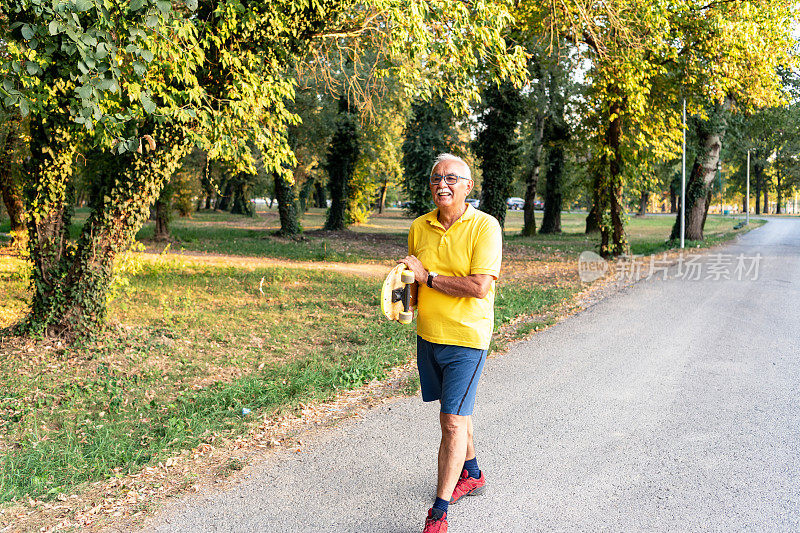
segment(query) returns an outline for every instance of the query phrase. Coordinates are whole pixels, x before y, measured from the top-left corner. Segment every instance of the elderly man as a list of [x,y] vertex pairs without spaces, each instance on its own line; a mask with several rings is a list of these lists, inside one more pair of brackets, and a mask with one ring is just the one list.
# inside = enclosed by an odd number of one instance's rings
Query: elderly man
[[423,401],[440,400],[441,440],[438,455],[437,498],[425,522],[424,533],[442,533],[447,531],[447,507],[464,496],[480,494],[485,484],[485,477],[478,468],[473,441],[472,414],[478,382],[490,342],[493,324],[494,283],[499,274],[502,251],[502,231],[495,218],[472,207],[464,201],[474,185],[469,168],[463,160],[449,153],[437,157],[431,173],[430,187],[436,209],[412,222],[408,238],[408,256],[398,261],[407,265],[415,274],[414,299],[417,305],[417,357]]

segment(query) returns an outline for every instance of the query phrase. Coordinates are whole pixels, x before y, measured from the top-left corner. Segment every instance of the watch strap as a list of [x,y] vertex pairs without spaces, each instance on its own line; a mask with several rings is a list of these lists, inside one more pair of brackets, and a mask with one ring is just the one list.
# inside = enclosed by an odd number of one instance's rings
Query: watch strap
[[432,285],[433,280],[438,274],[433,272],[429,272],[429,274],[426,283],[429,288],[433,288]]

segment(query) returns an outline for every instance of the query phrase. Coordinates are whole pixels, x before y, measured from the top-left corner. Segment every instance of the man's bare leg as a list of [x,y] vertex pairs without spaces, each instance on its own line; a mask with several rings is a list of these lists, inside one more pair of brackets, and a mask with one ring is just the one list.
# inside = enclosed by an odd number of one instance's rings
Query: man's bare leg
[[473,427],[471,414],[465,418],[467,418],[467,448],[466,452],[465,461],[472,459],[476,457],[476,452],[474,447],[473,436]]
[[471,417],[440,413],[440,420],[442,435],[438,458],[438,470],[437,497],[449,501],[462,471],[465,458],[467,454],[468,440],[468,428]]

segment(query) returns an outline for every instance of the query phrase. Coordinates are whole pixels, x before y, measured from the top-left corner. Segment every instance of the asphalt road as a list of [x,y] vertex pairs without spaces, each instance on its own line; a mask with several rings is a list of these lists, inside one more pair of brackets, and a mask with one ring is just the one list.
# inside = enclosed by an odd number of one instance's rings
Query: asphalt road
[[[612,531],[800,531],[800,229],[800,219],[776,219],[702,261],[701,280],[681,279],[675,267],[663,278],[641,281],[487,362],[481,382],[474,419],[479,463],[488,479],[487,493],[451,507],[450,532]],[[412,397],[372,410],[363,418],[325,432],[313,439],[302,453],[280,452],[265,463],[251,467],[242,482],[223,492],[182,497],[148,524],[147,531],[420,532],[435,489],[435,453],[438,442],[437,406]],[[761,254],[758,269],[736,279],[740,253],[747,267]]]

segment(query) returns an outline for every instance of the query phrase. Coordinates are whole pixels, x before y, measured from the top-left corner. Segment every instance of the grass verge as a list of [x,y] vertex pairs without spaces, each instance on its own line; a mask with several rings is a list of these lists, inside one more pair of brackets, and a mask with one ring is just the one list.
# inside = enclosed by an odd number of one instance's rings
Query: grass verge
[[[300,403],[329,399],[337,393],[385,376],[389,368],[407,362],[414,352],[414,329],[378,317],[379,280],[301,269],[267,268],[242,269],[189,263],[176,257],[164,257],[153,263],[140,264],[130,279],[129,291],[110,304],[112,327],[89,343],[64,350],[45,344],[20,344],[0,360],[0,389],[6,391],[0,401],[0,501],[7,502],[30,497],[48,499],[73,490],[81,483],[129,473],[220,435],[238,434],[246,430],[253,419],[296,411]],[[534,313],[571,295],[569,289],[546,288],[520,284],[498,286],[496,325],[502,325],[522,313]],[[1,288],[24,292],[22,280],[0,279]],[[2,345],[13,345],[13,339],[0,339]]]

